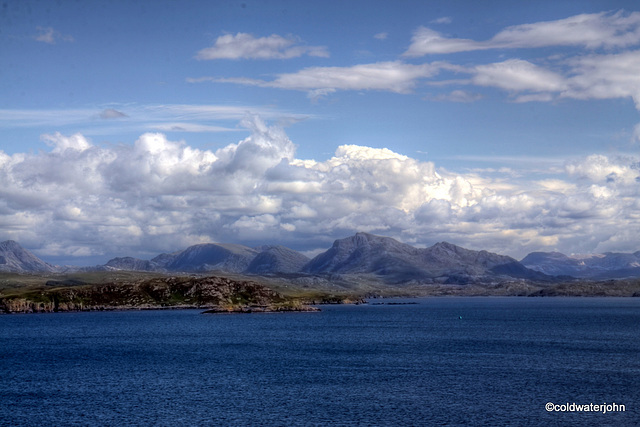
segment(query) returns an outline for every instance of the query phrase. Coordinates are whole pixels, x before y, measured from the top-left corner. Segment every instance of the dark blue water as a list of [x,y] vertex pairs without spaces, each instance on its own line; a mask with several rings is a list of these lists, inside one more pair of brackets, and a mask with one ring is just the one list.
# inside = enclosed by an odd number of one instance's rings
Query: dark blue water
[[[0,316],[0,425],[466,425],[635,425],[640,423],[640,299],[570,298],[423,298],[415,305],[324,306],[322,313],[290,313],[235,315],[202,315],[195,310],[48,314]],[[600,413],[545,412],[545,403],[614,403],[626,405],[626,412]]]

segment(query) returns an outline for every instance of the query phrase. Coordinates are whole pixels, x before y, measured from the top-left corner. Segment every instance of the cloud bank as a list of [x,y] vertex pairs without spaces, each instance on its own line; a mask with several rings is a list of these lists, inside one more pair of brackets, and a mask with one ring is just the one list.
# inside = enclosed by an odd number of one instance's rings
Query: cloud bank
[[323,161],[296,158],[295,145],[280,127],[268,126],[256,116],[242,123],[252,131],[248,138],[214,151],[196,149],[181,141],[171,141],[162,133],[144,133],[132,144],[97,146],[80,134],[66,136],[58,133],[42,136],[50,150],[33,153],[0,154],[0,240],[15,239],[41,256],[67,257],[129,255],[145,257],[203,242],[233,242],[251,244],[278,242],[304,251],[329,247],[333,239],[361,231],[385,234],[413,244],[426,245],[445,240],[468,247],[521,256],[532,250],[559,250],[567,252],[637,251],[640,231],[640,162],[638,158],[595,155],[568,162],[559,173],[539,179],[514,179],[510,171],[491,173],[455,173],[387,149],[353,145],[339,146],[332,157]]

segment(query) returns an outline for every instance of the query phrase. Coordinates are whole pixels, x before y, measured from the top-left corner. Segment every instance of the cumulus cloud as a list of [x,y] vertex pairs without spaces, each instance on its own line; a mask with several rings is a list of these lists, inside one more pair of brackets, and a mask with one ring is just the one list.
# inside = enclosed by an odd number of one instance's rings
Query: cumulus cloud
[[623,11],[614,13],[604,12],[592,14],[582,14],[559,20],[512,26],[505,29],[486,41],[477,41],[469,39],[449,38],[434,30],[424,27],[418,28],[414,33],[411,44],[404,56],[415,57],[431,54],[445,54],[468,51],[494,49],[517,48],[533,48],[551,46],[581,46],[589,49],[602,48],[619,48],[631,46],[640,43],[640,12],[627,13]]
[[604,250],[637,251],[637,241],[623,237],[630,230],[639,230],[640,158],[595,155],[565,163],[564,169],[543,172],[544,179],[530,181],[509,171],[454,173],[388,149],[353,145],[338,146],[333,156],[323,161],[297,158],[294,144],[280,127],[268,125],[256,116],[243,121],[252,135],[215,151],[195,149],[183,141],[172,141],[161,133],[144,133],[132,144],[97,146],[82,135],[44,134],[43,140],[51,150],[10,155],[0,152],[0,239],[15,239],[38,253],[51,256],[128,255],[146,257],[198,243],[215,241],[254,244],[277,242],[307,251],[329,247],[332,240],[361,230],[393,236],[407,242],[426,246],[444,239],[463,246],[520,256],[534,250],[560,250],[570,254]]
[[84,151],[91,147],[91,145],[87,139],[82,135],[78,133],[67,138],[59,133],[56,133],[52,135],[42,135],[42,140],[48,145],[53,147],[52,153],[61,153],[67,150]]
[[200,50],[195,57],[200,60],[229,59],[286,59],[298,57],[305,55],[319,57],[329,57],[329,53],[326,47],[320,46],[309,46],[303,45],[299,39],[293,36],[283,37],[275,34],[265,37],[257,38],[249,33],[237,33],[236,35],[228,34],[218,37],[213,46]]

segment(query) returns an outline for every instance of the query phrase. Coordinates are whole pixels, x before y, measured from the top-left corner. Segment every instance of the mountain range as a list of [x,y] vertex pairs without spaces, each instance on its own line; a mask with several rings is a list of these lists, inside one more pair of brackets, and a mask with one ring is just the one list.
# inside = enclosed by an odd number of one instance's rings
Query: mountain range
[[640,277],[640,251],[633,253],[617,253],[609,252],[602,254],[574,256],[568,256],[558,252],[538,252],[530,253],[520,263],[531,269],[550,275],[563,275],[588,279],[616,279],[632,277]]
[[233,244],[199,244],[175,253],[159,255],[149,261],[132,258],[114,258],[105,265],[96,268],[127,270],[181,272],[194,272],[217,271],[257,275],[297,274],[314,276],[331,275],[374,275],[389,283],[404,283],[410,281],[438,283],[464,283],[493,281],[501,277],[541,280],[550,280],[549,275],[526,268],[513,258],[484,251],[472,251],[445,242],[439,243],[429,248],[416,248],[391,238],[364,233],[358,233],[353,236],[337,240],[330,249],[311,259],[298,252],[282,246],[265,246],[254,248]]
[[[215,271],[253,275],[344,276],[374,276],[388,283],[405,283],[413,281],[421,283],[446,283],[461,284],[479,282],[491,282],[504,279],[523,279],[541,281],[551,281],[569,276],[577,278],[592,279],[640,277],[640,251],[632,254],[612,253],[579,257],[571,257],[555,252],[533,252],[520,261],[510,257],[482,250],[478,251],[466,249],[447,242],[441,242],[427,248],[417,248],[391,238],[367,233],[357,233],[353,236],[336,240],[331,248],[311,259],[298,252],[283,246],[271,245],[252,248],[236,244],[210,243],[191,246],[181,251],[161,254],[149,260],[127,257],[113,258],[103,265],[93,267],[71,268],[77,270],[116,270],[180,273],[195,273]],[[69,267],[59,267],[46,263],[13,241],[0,242],[0,272],[35,273],[45,273],[69,271]]]

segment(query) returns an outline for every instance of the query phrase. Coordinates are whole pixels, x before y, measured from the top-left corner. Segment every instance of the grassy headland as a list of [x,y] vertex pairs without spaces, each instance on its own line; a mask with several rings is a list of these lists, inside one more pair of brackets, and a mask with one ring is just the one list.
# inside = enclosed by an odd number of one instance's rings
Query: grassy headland
[[95,284],[71,282],[69,278],[52,284],[49,279],[43,286],[32,278],[28,285],[21,288],[12,287],[8,289],[4,289],[0,295],[0,312],[17,313],[107,310],[122,309],[195,308],[213,308],[224,311],[235,311],[241,308],[259,307],[264,311],[300,311],[306,308],[299,299],[284,296],[269,288],[250,280],[235,280],[223,277],[169,276],[117,281]]

